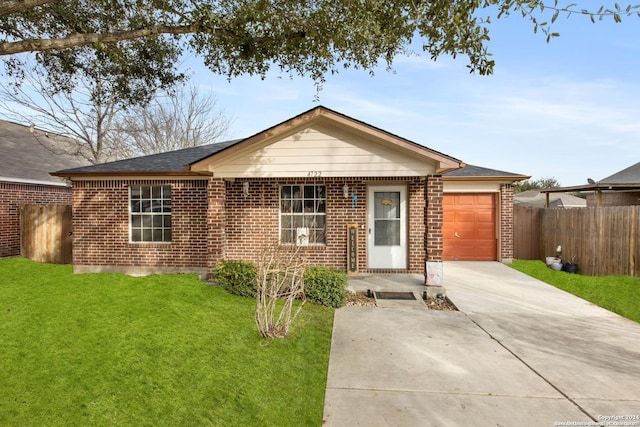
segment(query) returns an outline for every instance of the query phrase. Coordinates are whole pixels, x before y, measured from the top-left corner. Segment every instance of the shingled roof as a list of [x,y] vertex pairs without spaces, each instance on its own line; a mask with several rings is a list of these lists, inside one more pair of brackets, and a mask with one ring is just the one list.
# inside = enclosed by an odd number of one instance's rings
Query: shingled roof
[[[540,190],[530,190],[513,195],[513,201],[515,205],[533,207],[546,207],[547,199],[546,194],[541,193]],[[578,197],[565,193],[556,193],[549,196],[549,207],[569,208],[570,207],[586,207],[586,199]]]
[[150,175],[162,174],[167,175],[202,174],[198,170],[191,168],[194,164],[237,144],[244,143],[252,144],[261,137],[268,138],[281,131],[283,126],[293,124],[298,124],[310,121],[317,117],[330,117],[338,121],[343,120],[351,126],[365,129],[377,135],[383,135],[396,141],[396,144],[419,149],[419,153],[427,153],[448,165],[453,164],[457,167],[461,162],[457,159],[385,131],[322,106],[318,106],[281,123],[247,138],[239,139],[146,156],[83,167],[61,170],[51,174],[55,176],[70,177],[88,174],[103,175],[121,175],[125,174]]
[[68,138],[0,119],[0,181],[43,184],[48,185],[67,185],[58,178],[54,178],[48,173],[60,169],[81,166],[89,163],[86,159],[68,153],[74,148],[75,143]]
[[[51,174],[57,176],[69,176],[87,174],[97,174],[116,175],[129,173],[144,174],[182,174],[189,173],[189,166],[197,162],[207,158],[232,146],[254,137],[221,142],[162,153],[105,163],[62,170]],[[500,178],[516,180],[528,179],[530,176],[467,164],[463,167],[444,174],[444,178],[478,178],[483,179]],[[323,107],[317,107],[289,120],[293,120],[315,110],[323,109],[370,127],[369,125]],[[421,146],[420,147],[459,162],[459,160]],[[259,133],[267,133],[279,125],[273,127]]]
[[243,140],[241,139],[227,141],[188,148],[168,152],[137,157],[128,159],[81,167],[63,170],[56,172],[55,175],[64,176],[87,173],[104,173],[108,174],[135,173],[160,173],[164,174],[181,173],[187,172],[186,166],[212,155]]
[[502,177],[523,179],[527,179],[530,177],[520,174],[487,168],[474,165],[466,164],[465,166],[459,169],[443,174],[443,177],[488,177]]
[[603,179],[597,182],[600,184],[640,184],[640,162],[639,162],[631,166],[618,172]]

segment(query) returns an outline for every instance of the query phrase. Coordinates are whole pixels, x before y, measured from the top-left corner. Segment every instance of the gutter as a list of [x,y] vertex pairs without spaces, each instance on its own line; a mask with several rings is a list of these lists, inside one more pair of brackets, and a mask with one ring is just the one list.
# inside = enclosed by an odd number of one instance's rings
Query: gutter
[[25,179],[5,177],[0,176],[0,182],[5,182],[25,184],[43,185],[50,186],[68,187],[69,186],[66,182],[58,181],[49,181],[39,180]]

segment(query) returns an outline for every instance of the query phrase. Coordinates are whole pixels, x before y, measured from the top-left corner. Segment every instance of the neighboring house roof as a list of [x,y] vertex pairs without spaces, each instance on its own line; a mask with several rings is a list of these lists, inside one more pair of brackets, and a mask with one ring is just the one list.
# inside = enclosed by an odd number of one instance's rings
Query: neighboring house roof
[[[255,176],[259,172],[266,176],[276,176],[280,171],[273,172],[280,166],[285,174],[284,166],[271,163],[278,155],[267,151],[271,144],[287,145],[288,154],[302,154],[305,160],[305,166],[299,166],[297,173],[315,173],[319,159],[335,155],[344,147],[326,148],[327,153],[320,155],[309,154],[310,150],[298,148],[305,144],[304,138],[312,134],[311,129],[315,127],[342,135],[348,134],[353,139],[343,145],[362,141],[379,148],[379,152],[371,153],[373,157],[388,164],[395,162],[388,154],[397,153],[405,159],[413,158],[413,164],[429,164],[428,169],[443,172],[454,170],[464,165],[461,161],[449,156],[324,107],[319,106],[247,138],[125,160],[84,167],[62,170],[54,173],[55,176],[74,177],[89,175],[100,176],[135,175],[211,175],[214,170],[218,176]],[[229,172],[225,167],[233,161],[236,168],[238,160],[244,162],[245,170]],[[320,131],[311,136],[322,136],[327,138],[322,143],[340,140],[332,135],[323,135]],[[340,172],[326,168],[324,176],[337,176]],[[357,147],[361,154],[366,151],[361,147]],[[412,170],[403,164],[404,170]],[[346,174],[353,172],[347,167]]]
[[459,169],[443,174],[443,178],[483,178],[495,179],[496,178],[507,178],[515,180],[522,180],[529,179],[530,176],[482,167],[474,165],[466,164],[465,166]]
[[0,119],[0,181],[52,185],[66,185],[61,179],[52,177],[48,172],[88,164],[88,161],[80,157],[68,154],[69,148],[74,145],[69,138],[64,137]]
[[541,194],[540,190],[536,190],[532,189],[533,190],[528,190],[518,193],[514,194],[514,197],[518,196],[520,198],[533,198]]
[[639,162],[599,181],[591,184],[545,189],[540,191],[544,193],[557,193],[566,192],[589,191],[603,192],[612,191],[636,191],[640,190],[640,162]]
[[[540,190],[529,190],[514,195],[514,204],[519,206],[538,207],[546,207],[546,195],[540,192]],[[586,199],[574,196],[570,194],[562,193],[556,193],[549,196],[549,207],[567,208],[580,207],[586,207]]]
[[599,181],[598,180],[598,184],[640,184],[640,162],[635,164],[618,172],[607,177]]

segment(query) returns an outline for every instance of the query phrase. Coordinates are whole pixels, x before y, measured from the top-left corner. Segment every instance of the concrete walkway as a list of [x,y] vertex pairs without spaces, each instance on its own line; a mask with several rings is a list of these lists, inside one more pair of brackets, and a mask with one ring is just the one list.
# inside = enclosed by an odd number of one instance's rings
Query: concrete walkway
[[[487,262],[446,262],[444,266],[444,284],[448,296],[461,311],[456,312],[421,310],[395,305],[389,308],[344,307],[336,311],[324,411],[325,426],[553,426],[557,422],[605,422],[604,417],[617,415],[640,416],[640,324],[627,320],[564,292],[515,271],[499,263]],[[368,290],[390,290],[393,278],[371,276]],[[415,290],[417,276],[402,276],[397,279],[402,290]],[[619,420],[623,421],[640,424],[640,419]],[[354,287],[368,285],[356,282],[367,278],[357,278]]]

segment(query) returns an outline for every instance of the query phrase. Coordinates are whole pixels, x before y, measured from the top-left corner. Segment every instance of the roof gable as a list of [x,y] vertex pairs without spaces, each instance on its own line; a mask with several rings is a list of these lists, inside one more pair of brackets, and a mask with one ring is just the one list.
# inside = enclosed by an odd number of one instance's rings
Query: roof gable
[[245,139],[229,141],[101,164],[62,170],[51,175],[64,177],[145,176],[213,175],[219,177],[281,177],[406,176],[421,176],[453,170],[464,165],[461,161],[324,107],[317,107]]
[[233,145],[191,165],[191,171],[209,172],[218,177],[235,177],[334,176],[405,176],[424,175],[456,169],[461,166],[461,161],[331,110],[324,107],[317,107]]

